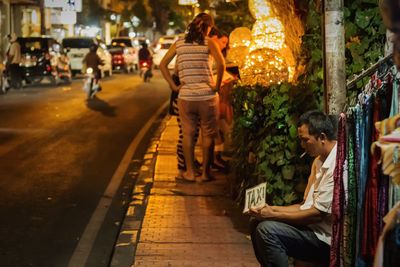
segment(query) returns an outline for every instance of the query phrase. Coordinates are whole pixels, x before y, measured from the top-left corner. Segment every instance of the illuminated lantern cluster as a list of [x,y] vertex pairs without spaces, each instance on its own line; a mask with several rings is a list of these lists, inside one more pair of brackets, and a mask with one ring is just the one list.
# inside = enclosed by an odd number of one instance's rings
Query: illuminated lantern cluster
[[246,60],[240,71],[241,75],[241,79],[243,84],[252,85],[258,84],[263,85],[267,85],[279,83],[283,81],[288,80],[289,75],[288,68],[283,57],[281,57],[277,51],[270,49],[263,48],[255,50],[248,55],[247,54]]
[[228,51],[227,60],[236,64],[237,66],[242,67],[245,61],[252,38],[252,35],[251,30],[245,27],[240,27],[232,31],[229,38],[230,48]]
[[273,84],[278,84],[289,79],[289,70],[288,65],[281,52],[286,50],[284,27],[280,20],[274,15],[267,0],[249,0],[249,9],[256,21],[252,28],[250,42],[248,42],[248,38],[244,39],[249,43],[246,50],[241,44],[240,49],[235,50],[236,46],[232,42],[234,38],[234,30],[230,37],[231,49],[230,56],[232,57],[231,61],[242,64],[238,64],[243,84],[250,85],[259,84],[265,86]]

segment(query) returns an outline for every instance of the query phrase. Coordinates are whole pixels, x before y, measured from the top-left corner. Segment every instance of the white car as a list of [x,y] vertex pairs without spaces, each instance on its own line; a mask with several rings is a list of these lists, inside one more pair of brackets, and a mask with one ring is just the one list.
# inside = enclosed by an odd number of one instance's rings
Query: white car
[[100,67],[102,77],[112,75],[112,57],[107,48],[105,44],[98,41],[97,39],[89,37],[68,37],[63,39],[62,43],[64,48],[67,50],[67,54],[70,59],[71,70],[73,75],[78,74],[82,72],[83,64],[82,62],[84,58],[89,51],[90,47],[94,44],[98,45],[97,53],[104,63],[104,65]]
[[[172,44],[174,44],[178,38],[178,36],[177,35],[174,35],[170,36],[164,36],[160,37],[154,49],[153,59],[153,63],[156,68],[158,68],[161,61]],[[174,58],[170,63],[168,66],[169,69],[174,69],[175,65],[176,57],[174,57]]]

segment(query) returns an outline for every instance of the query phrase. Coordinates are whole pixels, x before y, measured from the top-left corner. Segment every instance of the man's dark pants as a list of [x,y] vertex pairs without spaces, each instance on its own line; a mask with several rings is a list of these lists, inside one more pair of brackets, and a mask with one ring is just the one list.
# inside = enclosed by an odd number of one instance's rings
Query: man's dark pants
[[250,222],[251,235],[253,246],[257,259],[263,267],[288,267],[288,257],[292,257],[300,260],[312,262],[317,262],[323,266],[329,266],[329,260],[330,246],[324,242],[318,239],[314,232],[310,229],[306,227],[295,227],[284,223],[273,221],[264,221],[260,222],[254,219],[253,218]]
[[8,72],[10,76],[10,86],[15,89],[20,89],[22,86],[22,76],[21,69],[19,65],[20,64],[10,64],[9,67],[9,72]]

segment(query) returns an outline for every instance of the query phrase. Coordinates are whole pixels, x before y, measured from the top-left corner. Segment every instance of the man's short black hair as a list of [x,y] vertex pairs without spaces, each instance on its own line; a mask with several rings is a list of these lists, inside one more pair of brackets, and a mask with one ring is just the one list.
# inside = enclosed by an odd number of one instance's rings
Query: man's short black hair
[[337,123],[336,116],[330,116],[325,114],[325,113],[318,110],[311,110],[301,115],[298,123],[298,127],[301,127],[303,125],[307,125],[310,134],[318,138],[323,132],[327,136],[328,140],[337,140]]

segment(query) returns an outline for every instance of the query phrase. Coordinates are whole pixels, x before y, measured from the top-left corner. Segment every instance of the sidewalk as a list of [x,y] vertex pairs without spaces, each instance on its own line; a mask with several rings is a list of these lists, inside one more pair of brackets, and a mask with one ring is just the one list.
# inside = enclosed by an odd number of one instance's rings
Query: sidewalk
[[[229,195],[230,188],[228,175],[215,173],[217,180],[212,182],[201,184],[184,184],[175,182],[175,176],[177,172],[176,153],[176,146],[178,135],[178,128],[175,117],[167,117],[165,127],[158,141],[154,141],[146,155],[145,160],[133,193],[134,198],[129,208],[118,239],[110,266],[249,266],[259,266],[253,254],[251,243],[246,237],[247,231],[247,220],[241,213],[241,208],[236,205]],[[200,149],[196,147],[196,154],[200,153]]]

